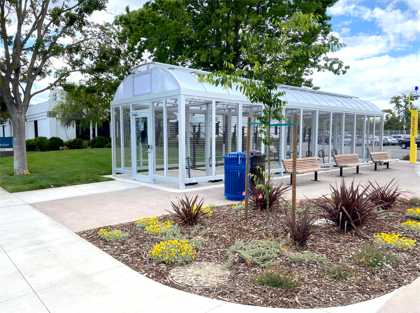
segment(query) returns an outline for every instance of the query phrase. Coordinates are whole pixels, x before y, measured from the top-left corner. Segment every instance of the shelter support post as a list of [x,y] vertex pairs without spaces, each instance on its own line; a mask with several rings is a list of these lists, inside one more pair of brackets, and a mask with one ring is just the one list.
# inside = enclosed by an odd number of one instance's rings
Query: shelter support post
[[302,155],[303,149],[303,109],[300,109],[299,127],[299,153],[298,155],[300,158],[304,155]]
[[178,132],[179,138],[179,187],[181,190],[185,190],[185,173],[186,169],[185,165],[186,163],[185,148],[186,140],[185,136],[186,132],[185,115],[186,117],[185,106],[185,96],[180,94],[178,102],[178,122],[179,128]]
[[211,129],[215,128],[212,122],[212,117],[215,113],[216,112],[212,111],[212,106],[209,102],[206,106],[206,110],[205,133],[205,161],[206,175],[209,176],[211,175],[211,169],[210,164],[214,163],[215,161],[211,156],[211,142],[212,138]]
[[329,121],[330,119],[329,130],[329,150],[328,163],[331,163],[332,159],[332,154],[331,150],[332,144],[332,130],[333,120],[333,116],[332,112],[330,112],[330,116]]
[[216,103],[213,99],[211,105],[212,105],[211,109],[212,125],[212,132],[211,136],[212,144],[212,152],[211,150],[212,158],[212,175],[213,177],[216,176]]
[[362,139],[361,137],[362,143],[362,160],[365,160],[366,156],[366,135],[367,137],[366,130],[366,115],[364,115],[363,118],[362,135]]
[[238,103],[237,120],[237,127],[236,131],[237,137],[237,152],[242,152],[242,115],[243,105],[242,103]]

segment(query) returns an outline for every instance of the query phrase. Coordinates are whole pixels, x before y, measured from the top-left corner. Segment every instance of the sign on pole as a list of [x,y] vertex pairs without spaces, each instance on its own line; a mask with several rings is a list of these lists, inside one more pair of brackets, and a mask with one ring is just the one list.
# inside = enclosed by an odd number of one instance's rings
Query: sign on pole
[[418,133],[418,110],[411,110],[411,127],[410,146],[410,163],[416,163],[417,159],[417,149],[416,140]]

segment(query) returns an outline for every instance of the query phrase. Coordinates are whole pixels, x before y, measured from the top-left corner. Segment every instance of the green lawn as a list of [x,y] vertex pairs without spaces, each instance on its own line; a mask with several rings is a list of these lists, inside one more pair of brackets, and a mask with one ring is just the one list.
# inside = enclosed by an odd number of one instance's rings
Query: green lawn
[[13,175],[13,157],[4,157],[0,158],[0,186],[10,192],[15,192],[51,188],[51,185],[55,187],[74,185],[113,180],[110,178],[105,178],[100,175],[112,175],[111,149],[103,149],[88,149],[39,152],[27,152],[27,158],[29,175],[17,176]]

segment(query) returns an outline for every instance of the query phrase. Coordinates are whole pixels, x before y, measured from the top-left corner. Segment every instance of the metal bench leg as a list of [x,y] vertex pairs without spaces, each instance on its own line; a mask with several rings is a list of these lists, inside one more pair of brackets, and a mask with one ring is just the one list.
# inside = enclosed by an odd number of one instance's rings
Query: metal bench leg
[[375,162],[374,169],[376,172],[377,170],[377,162]]
[[343,174],[343,167],[340,167],[340,175],[337,177],[344,177]]
[[293,177],[291,173],[290,175],[290,184],[288,185],[292,185],[293,181],[292,179]]
[[316,170],[314,173],[314,180],[311,181],[315,181],[320,182],[318,179],[318,173]]
[[389,162],[387,162],[386,165],[387,165],[387,169],[389,169]]
[[[359,171],[359,166],[357,166],[356,169],[356,173],[354,174],[360,174]],[[376,163],[375,164],[376,166]]]

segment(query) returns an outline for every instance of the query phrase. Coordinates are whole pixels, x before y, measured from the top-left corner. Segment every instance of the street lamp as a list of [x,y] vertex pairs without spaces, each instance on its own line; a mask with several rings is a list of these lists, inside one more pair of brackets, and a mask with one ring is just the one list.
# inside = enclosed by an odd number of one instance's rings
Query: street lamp
[[410,143],[410,163],[416,163],[417,159],[417,149],[416,140],[418,133],[418,110],[411,110],[410,105],[410,98],[413,93],[413,100],[417,100],[420,96],[420,94],[418,94],[418,86],[416,86],[414,91],[409,94],[408,101],[408,108],[411,113],[411,122]]

